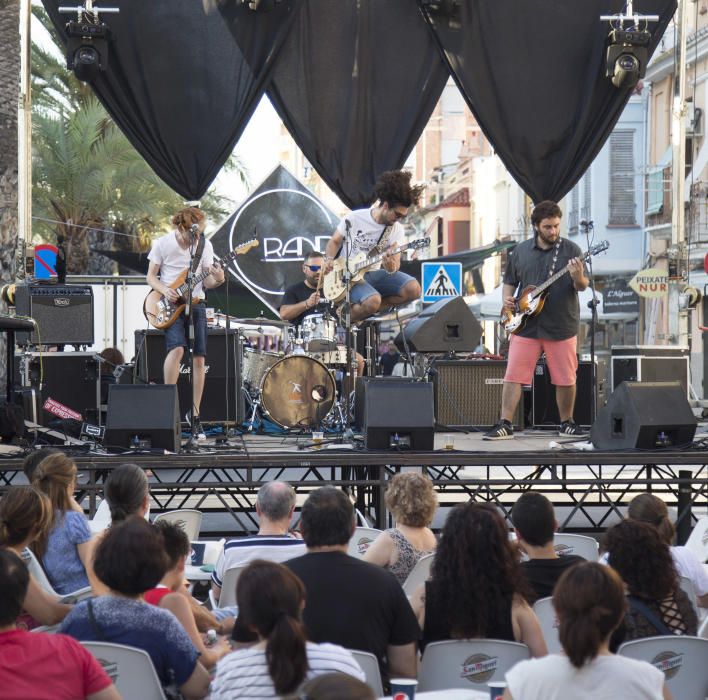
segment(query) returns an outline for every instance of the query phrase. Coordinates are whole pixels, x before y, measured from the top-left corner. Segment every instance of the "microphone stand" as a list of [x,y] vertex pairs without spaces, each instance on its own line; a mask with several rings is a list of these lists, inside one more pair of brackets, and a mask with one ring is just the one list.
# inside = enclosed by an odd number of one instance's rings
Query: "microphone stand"
[[352,436],[351,419],[353,407],[350,398],[355,390],[354,382],[349,380],[356,374],[352,371],[356,366],[356,356],[353,347],[353,338],[351,316],[351,290],[350,251],[352,243],[351,236],[351,222],[346,218],[345,223],[346,230],[344,244],[345,266],[343,277],[345,288],[345,299],[341,315],[345,330],[346,358],[346,370],[343,380],[342,387],[345,395],[344,400],[345,418],[343,428],[343,440],[350,440]]
[[190,263],[186,281],[187,283],[187,294],[185,310],[184,312],[187,326],[187,347],[189,367],[189,399],[191,407],[189,413],[190,418],[189,423],[189,427],[190,437],[184,448],[184,452],[193,452],[198,451],[195,429],[194,381],[194,357],[193,352],[195,337],[195,320],[192,307],[193,292],[194,284],[194,258],[198,245],[194,233],[190,228],[189,232],[190,238],[189,254],[190,252]]
[[[594,424],[597,412],[597,380],[595,342],[595,336],[597,321],[597,307],[599,303],[596,293],[592,260],[592,256],[589,256],[587,262],[592,299],[587,304],[591,311],[590,328],[590,349],[591,371],[591,424]],[[590,231],[594,230],[593,221],[581,221],[580,225],[584,231],[586,239],[586,248],[589,250],[591,242],[590,239]]]

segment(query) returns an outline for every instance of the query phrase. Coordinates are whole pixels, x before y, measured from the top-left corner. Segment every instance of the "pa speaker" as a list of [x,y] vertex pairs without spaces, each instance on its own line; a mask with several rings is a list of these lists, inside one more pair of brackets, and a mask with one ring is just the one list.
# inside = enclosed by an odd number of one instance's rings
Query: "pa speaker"
[[683,446],[692,442],[695,434],[697,423],[686,397],[684,389],[679,382],[623,382],[612,393],[606,406],[601,409],[591,430],[591,441],[596,448],[605,450],[638,448],[643,449],[652,449]]
[[394,341],[399,350],[405,352],[404,338],[410,351],[419,352],[443,353],[452,352],[471,352],[478,346],[482,333],[482,327],[461,296],[437,302],[424,309],[420,315],[408,323]]
[[113,385],[109,387],[106,427],[104,438],[104,446],[109,449],[134,447],[163,449],[177,453],[180,448],[180,422],[177,389],[176,385]]
[[429,451],[434,449],[434,412],[433,387],[431,383],[415,381],[407,378],[376,378],[362,377],[357,380],[355,411],[357,424],[364,435],[366,449],[385,449],[396,448]]

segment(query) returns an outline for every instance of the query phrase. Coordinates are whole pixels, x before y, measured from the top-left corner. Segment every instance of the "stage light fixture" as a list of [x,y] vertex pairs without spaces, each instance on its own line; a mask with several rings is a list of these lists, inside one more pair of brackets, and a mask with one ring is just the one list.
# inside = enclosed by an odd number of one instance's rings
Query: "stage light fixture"
[[606,77],[610,78],[614,86],[618,88],[630,88],[635,86],[639,79],[645,76],[648,57],[648,49],[651,39],[651,33],[646,30],[635,30],[629,31],[621,29],[614,29],[609,33],[606,60]]

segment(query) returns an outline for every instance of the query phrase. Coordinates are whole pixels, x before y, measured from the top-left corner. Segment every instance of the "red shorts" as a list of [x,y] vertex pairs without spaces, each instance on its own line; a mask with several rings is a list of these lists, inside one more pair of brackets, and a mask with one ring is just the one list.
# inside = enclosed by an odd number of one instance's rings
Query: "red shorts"
[[540,355],[544,352],[550,373],[552,384],[559,386],[570,386],[576,384],[576,373],[578,365],[577,356],[577,336],[558,341],[545,339],[529,338],[511,335],[507,366],[504,381],[528,385],[532,383],[535,368]]

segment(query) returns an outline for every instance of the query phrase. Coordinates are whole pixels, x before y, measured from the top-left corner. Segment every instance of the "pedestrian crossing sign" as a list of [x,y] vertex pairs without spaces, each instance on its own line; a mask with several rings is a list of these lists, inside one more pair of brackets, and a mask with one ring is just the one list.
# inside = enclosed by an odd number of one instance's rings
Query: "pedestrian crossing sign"
[[422,277],[423,303],[432,303],[444,299],[462,295],[462,264],[458,262],[422,262]]

